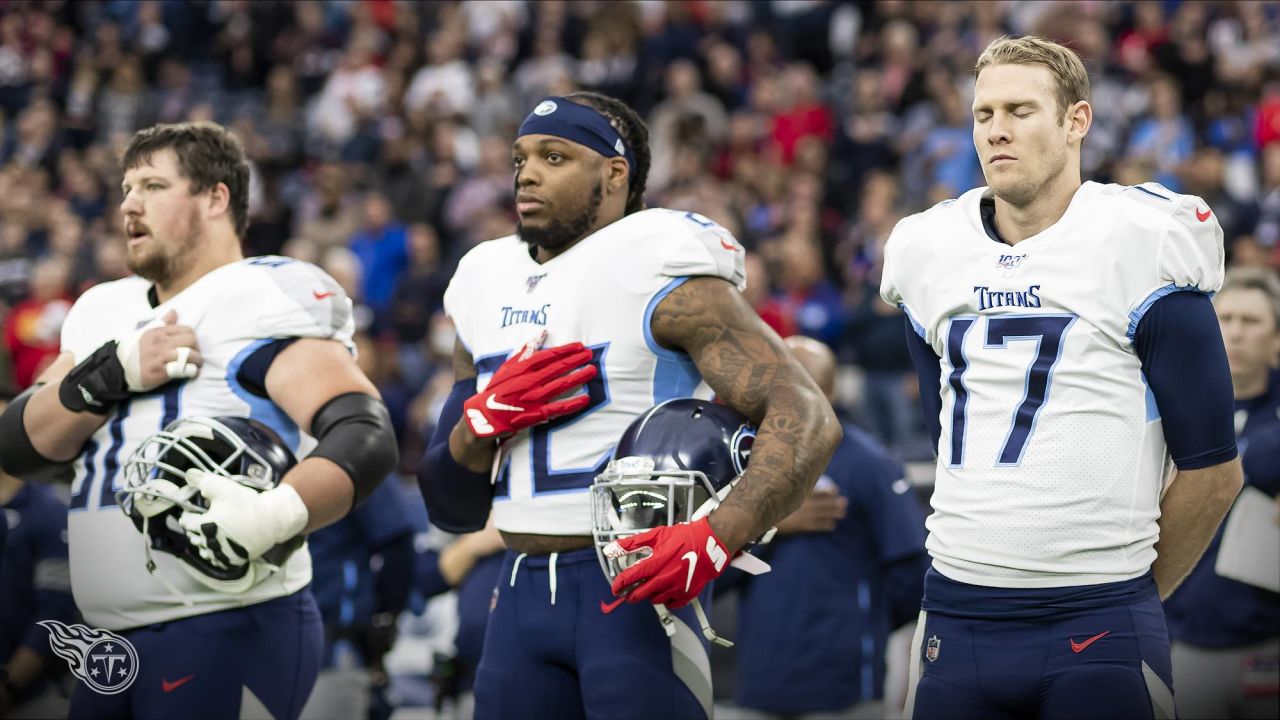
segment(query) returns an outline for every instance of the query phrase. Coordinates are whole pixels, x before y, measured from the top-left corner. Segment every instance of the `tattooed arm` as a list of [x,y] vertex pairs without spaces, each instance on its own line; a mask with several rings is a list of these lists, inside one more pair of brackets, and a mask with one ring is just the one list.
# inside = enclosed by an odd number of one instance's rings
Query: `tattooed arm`
[[712,528],[728,548],[736,551],[798,508],[814,485],[834,451],[842,432],[832,409],[820,390],[783,344],[782,340],[762,321],[737,290],[727,281],[712,277],[693,277],[670,293],[657,306],[651,320],[652,335],[661,346],[687,352],[718,397],[756,423],[759,428],[749,466],[736,488],[709,518]]

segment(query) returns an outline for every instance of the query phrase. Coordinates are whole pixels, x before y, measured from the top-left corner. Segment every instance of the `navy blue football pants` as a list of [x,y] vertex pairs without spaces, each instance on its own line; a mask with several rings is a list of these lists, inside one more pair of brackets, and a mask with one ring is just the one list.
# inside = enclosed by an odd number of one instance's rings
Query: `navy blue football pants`
[[704,719],[710,715],[711,683],[707,650],[691,607],[675,611],[676,637],[667,636],[652,604],[623,602],[607,615],[600,606],[615,600],[592,547],[550,556],[523,556],[507,551],[495,591],[475,687],[475,720],[610,718],[620,720],[629,718]]
[[220,611],[119,633],[133,645],[138,655],[138,677],[125,691],[112,695],[99,694],[82,682],[78,682],[71,699],[69,718],[122,719],[237,719],[240,715],[243,688],[248,688],[277,720],[296,719],[310,694],[318,674],[323,648],[323,632],[320,614],[309,590],[239,609]]
[[1073,610],[1043,618],[1007,620],[962,618],[923,611],[913,644],[913,687],[908,690],[909,717],[918,719],[967,718],[994,720],[1021,718],[1059,719],[1114,718],[1174,718],[1170,649],[1162,607],[1152,583],[1150,594],[1136,602],[1112,607]]

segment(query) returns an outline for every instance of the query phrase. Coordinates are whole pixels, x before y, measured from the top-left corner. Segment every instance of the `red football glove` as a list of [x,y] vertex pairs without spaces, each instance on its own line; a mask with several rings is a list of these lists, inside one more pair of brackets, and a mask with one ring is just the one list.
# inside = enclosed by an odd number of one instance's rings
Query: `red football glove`
[[652,550],[651,554],[620,573],[612,582],[614,595],[626,597],[629,603],[648,601],[674,609],[682,607],[697,597],[706,585],[720,575],[729,564],[729,551],[714,533],[707,519],[703,518],[695,522],[659,527],[637,535],[617,540],[603,551],[613,557],[647,548]]
[[552,418],[580,411],[590,402],[585,393],[568,399],[550,402],[554,398],[597,377],[597,368],[591,364],[593,351],[577,342],[539,350],[531,343],[503,363],[494,374],[485,389],[464,402],[464,417],[474,435],[481,438],[509,435]]

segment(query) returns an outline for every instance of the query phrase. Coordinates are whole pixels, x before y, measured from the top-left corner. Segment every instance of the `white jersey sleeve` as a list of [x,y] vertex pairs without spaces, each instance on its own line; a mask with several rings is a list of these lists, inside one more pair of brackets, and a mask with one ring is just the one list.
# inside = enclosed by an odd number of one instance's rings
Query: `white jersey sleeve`
[[880,294],[883,301],[904,311],[918,335],[933,346],[936,335],[936,324],[927,321],[928,305],[923,299],[928,296],[927,276],[912,269],[919,267],[920,258],[933,252],[927,245],[929,234],[920,232],[921,227],[937,220],[942,211],[956,201],[947,200],[922,213],[904,218],[896,224],[884,246]]
[[1177,204],[1171,215],[1170,228],[1162,244],[1158,263],[1162,280],[1179,287],[1193,287],[1208,294],[1220,290],[1224,277],[1224,233],[1216,217],[1200,197],[1189,195],[1176,196]]
[[305,337],[337,340],[354,352],[354,326],[352,302],[340,285],[324,271],[311,263],[275,256],[265,256],[245,260],[245,270],[261,277],[262,283],[253,283],[261,294],[238,294],[235,299],[253,305],[256,313],[246,317],[256,317],[250,331],[259,338]]
[[1155,243],[1135,243],[1138,249],[1128,254],[1131,264],[1146,271],[1131,273],[1134,281],[1126,290],[1129,314],[1125,334],[1128,341],[1132,343],[1138,323],[1149,308],[1159,299],[1174,292],[1191,291],[1213,294],[1221,287],[1224,276],[1224,237],[1222,229],[1207,203],[1197,196],[1176,194],[1155,182],[1130,187],[1112,186],[1108,188],[1124,199],[1138,204],[1158,218],[1158,227],[1150,234]]
[[670,217],[664,218],[666,227],[661,227],[654,236],[656,254],[662,261],[659,272],[669,277],[714,276],[731,281],[740,291],[746,288],[745,258],[740,245],[728,230],[698,213],[664,210]]

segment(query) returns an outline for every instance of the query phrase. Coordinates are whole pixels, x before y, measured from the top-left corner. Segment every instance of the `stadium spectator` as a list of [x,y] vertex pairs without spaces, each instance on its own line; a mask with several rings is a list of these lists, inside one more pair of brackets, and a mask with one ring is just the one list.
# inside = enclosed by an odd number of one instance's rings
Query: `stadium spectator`
[[70,273],[67,261],[55,256],[38,261],[32,271],[28,297],[14,306],[4,322],[5,344],[13,360],[13,384],[18,389],[25,389],[58,356],[61,326],[71,305],[70,290]]

